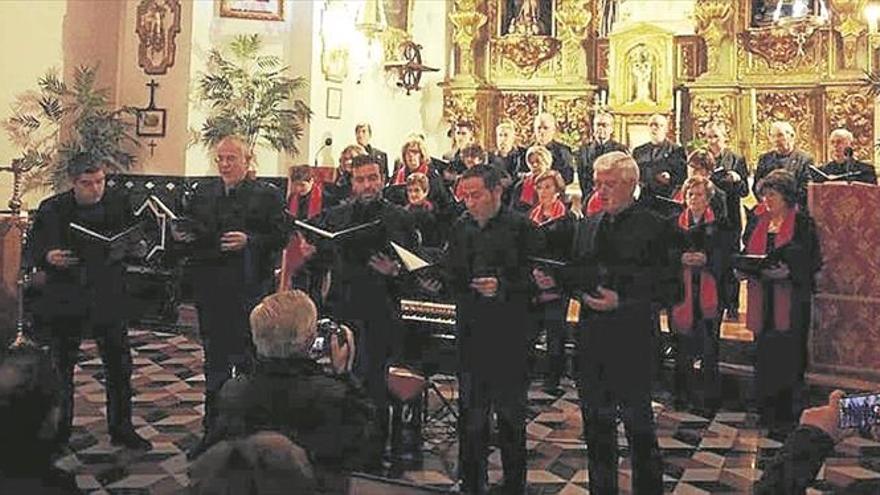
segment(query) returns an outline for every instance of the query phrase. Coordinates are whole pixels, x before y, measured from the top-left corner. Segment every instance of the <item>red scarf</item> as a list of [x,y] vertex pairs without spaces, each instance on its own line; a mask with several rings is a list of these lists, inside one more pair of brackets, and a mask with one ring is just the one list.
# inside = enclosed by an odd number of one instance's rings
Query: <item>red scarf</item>
[[534,180],[535,176],[531,173],[522,182],[519,200],[522,203],[532,206],[537,203],[537,194]]
[[685,203],[682,190],[678,189],[675,193],[672,198],[672,200],[680,204],[684,204]]
[[599,198],[598,194],[595,190],[590,196],[587,202],[585,209],[585,216],[592,216],[602,211],[603,207],[603,201]]
[[[770,286],[773,291],[773,319],[775,330],[782,331],[790,330],[791,324],[791,304],[792,288],[790,280],[770,281],[764,281],[749,279],[747,283],[747,310],[746,327],[757,335],[763,330],[764,322],[764,293],[765,287]],[[770,224],[770,215],[761,215],[745,249],[748,254],[762,255],[768,253],[767,236]],[[791,242],[794,232],[797,207],[787,213],[774,240],[774,248],[778,249]]]
[[530,220],[536,225],[541,225],[560,218],[564,216],[566,212],[565,204],[557,198],[552,205],[551,210],[549,215],[545,215],[543,212],[543,207],[541,204],[537,204],[531,211],[529,215]]
[[[699,301],[702,314],[704,319],[710,319],[718,316],[718,297],[717,282],[714,276],[707,267],[709,263],[701,268],[683,266],[684,298],[682,302],[672,308],[672,319],[673,328],[682,333],[689,334],[693,329],[695,323],[694,318],[694,296],[693,269],[699,269]],[[677,225],[681,231],[686,232],[690,229],[692,219],[690,211],[686,209],[679,215]],[[710,224],[715,222],[715,216],[713,210],[707,207],[700,224]]]
[[420,173],[428,175],[428,163],[422,163],[415,171],[409,172],[408,167],[404,164],[396,171],[395,177],[393,181],[393,185],[401,185],[406,183],[406,180],[410,173]]
[[[321,213],[323,205],[322,202],[322,187],[317,183],[313,185],[309,195],[307,214],[307,219],[313,218]],[[288,200],[288,210],[291,216],[297,217],[299,208],[299,197],[295,197],[291,195]]]

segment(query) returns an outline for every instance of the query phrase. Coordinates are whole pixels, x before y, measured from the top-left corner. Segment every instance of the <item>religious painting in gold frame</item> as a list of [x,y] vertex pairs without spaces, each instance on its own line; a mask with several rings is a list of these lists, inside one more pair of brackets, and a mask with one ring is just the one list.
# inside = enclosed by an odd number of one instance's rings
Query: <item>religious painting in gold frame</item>
[[284,21],[284,0],[219,0],[220,12],[221,17],[276,21]]
[[176,36],[181,32],[181,6],[179,0],[141,0],[137,8],[136,33],[139,39],[138,50],[138,63],[147,75],[162,75],[167,73],[169,67],[174,65],[176,49]]
[[789,18],[794,19],[804,17],[821,16],[823,7],[827,8],[827,2],[823,0],[747,0],[748,13],[747,22],[749,28],[753,29],[767,27],[778,22],[772,19],[777,12],[780,20]]
[[555,22],[556,0],[496,0],[497,18],[498,25],[496,31],[498,36],[516,35],[527,36],[555,36]]

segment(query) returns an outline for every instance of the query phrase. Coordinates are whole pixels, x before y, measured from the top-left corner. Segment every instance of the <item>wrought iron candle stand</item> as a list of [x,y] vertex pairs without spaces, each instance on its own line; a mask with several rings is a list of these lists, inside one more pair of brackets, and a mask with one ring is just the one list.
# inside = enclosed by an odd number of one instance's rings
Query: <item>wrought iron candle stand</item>
[[[0,172],[9,172],[13,174],[13,189],[11,198],[8,203],[10,213],[13,219],[12,227],[20,230],[20,251],[23,255],[29,229],[30,217],[22,217],[22,208],[23,182],[24,175],[33,167],[19,159],[14,159],[10,166],[0,167]],[[16,321],[16,338],[10,347],[36,346],[36,343],[27,336],[25,330],[24,305],[24,293],[32,278],[29,270],[20,265],[16,284],[17,296]]]

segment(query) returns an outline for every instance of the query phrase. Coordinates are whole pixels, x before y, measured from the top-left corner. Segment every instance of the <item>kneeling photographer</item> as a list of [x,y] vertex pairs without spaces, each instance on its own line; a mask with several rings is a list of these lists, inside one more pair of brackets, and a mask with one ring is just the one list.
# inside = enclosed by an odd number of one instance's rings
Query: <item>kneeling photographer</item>
[[[761,495],[768,494],[802,494],[813,481],[828,456],[833,452],[836,445],[846,437],[858,434],[865,438],[880,439],[880,410],[877,406],[880,401],[878,394],[865,394],[847,397],[838,389],[830,394],[828,404],[804,410],[797,427],[787,438],[779,452],[767,465],[760,480],[753,486],[753,493]],[[880,479],[859,480],[835,493],[858,494],[871,494],[880,493]],[[871,407],[863,407],[866,403]]]
[[342,486],[345,472],[370,469],[379,457],[378,434],[375,408],[361,387],[347,373],[354,358],[353,335],[346,327],[324,320],[318,325],[315,305],[303,291],[295,290],[269,295],[255,307],[250,316],[251,330],[257,353],[257,359],[254,374],[229,380],[220,391],[218,424],[206,441],[206,447],[222,440],[245,436],[263,430],[279,431],[306,450],[314,466],[319,482],[327,492],[334,492]]

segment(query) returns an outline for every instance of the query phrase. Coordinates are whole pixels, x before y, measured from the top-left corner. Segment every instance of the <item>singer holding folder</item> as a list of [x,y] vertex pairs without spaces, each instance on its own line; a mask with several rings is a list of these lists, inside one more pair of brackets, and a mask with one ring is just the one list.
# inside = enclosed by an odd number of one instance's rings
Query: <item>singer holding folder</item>
[[581,300],[581,315],[576,330],[579,365],[578,388],[585,420],[588,451],[589,487],[590,493],[613,494],[618,491],[617,419],[619,413],[625,427],[632,457],[633,491],[640,494],[659,494],[663,492],[662,467],[651,405],[651,383],[656,342],[653,333],[655,306],[668,307],[681,298],[680,275],[680,258],[669,225],[642,201],[636,202],[633,195],[639,176],[639,167],[632,157],[616,151],[601,155],[594,163],[594,186],[602,205],[602,212],[583,220],[575,235],[572,260],[565,271],[563,284],[569,292]]
[[401,265],[390,256],[390,240],[408,249],[414,249],[416,242],[415,230],[412,217],[406,210],[383,199],[382,190],[385,180],[381,166],[373,155],[361,155],[354,158],[351,165],[351,196],[341,204],[330,209],[323,215],[318,223],[325,235],[313,236],[317,252],[307,265],[307,269],[321,271],[330,270],[330,283],[323,308],[338,321],[345,322],[355,333],[358,352],[354,365],[354,374],[364,381],[369,395],[377,407],[383,438],[387,440],[387,393],[385,381],[386,368],[394,346],[400,342],[400,323],[396,298],[398,287],[395,278],[401,270]]
[[71,190],[52,196],[41,202],[34,221],[31,243],[36,263],[46,274],[46,283],[34,309],[37,324],[48,329],[52,357],[62,385],[61,414],[57,440],[63,445],[69,441],[73,422],[74,368],[78,360],[80,343],[83,338],[92,336],[96,341],[106,374],[107,413],[108,429],[112,444],[138,449],[150,449],[150,443],[135,432],[132,424],[131,385],[132,361],[126,323],[126,301],[123,278],[125,269],[120,259],[107,259],[107,247],[78,238],[69,225],[73,223],[109,237],[124,231],[135,223],[132,210],[126,197],[105,191],[106,164],[87,153],[73,155],[68,164],[68,174],[72,184]]
[[870,184],[877,184],[876,172],[873,166],[867,163],[855,160],[852,146],[853,136],[848,129],[839,128],[832,131],[829,138],[831,149],[831,161],[818,168],[818,173],[814,173],[812,180],[816,182],[825,182],[831,180],[844,180],[852,182],[860,182]]
[[[246,141],[237,136],[226,136],[214,148],[215,161],[219,175],[217,179],[201,183],[185,211],[193,226],[191,232],[182,233],[172,229],[174,239],[188,242],[190,250],[189,267],[191,271],[201,339],[205,352],[205,374],[206,382],[204,427],[206,437],[216,420],[218,394],[223,384],[236,372],[247,373],[252,368],[253,347],[248,319],[251,310],[262,298],[273,290],[273,273],[277,255],[286,240],[283,215],[284,205],[283,194],[276,188],[248,178],[247,173],[252,160],[252,153]],[[204,440],[189,452],[191,456],[198,455],[204,446]]]
[[815,225],[810,217],[799,209],[797,205],[799,191],[793,174],[785,170],[776,170],[767,175],[756,187],[766,211],[753,219],[755,226],[749,229],[750,234],[745,240],[747,255],[767,255],[778,261],[760,271],[758,276],[747,277],[748,299],[746,325],[754,334],[757,344],[755,370],[756,394],[762,426],[768,428],[770,436],[781,441],[796,424],[806,399],[803,388],[803,381],[807,355],[807,341],[811,312],[811,294],[815,287],[815,274],[819,271],[822,261]]

